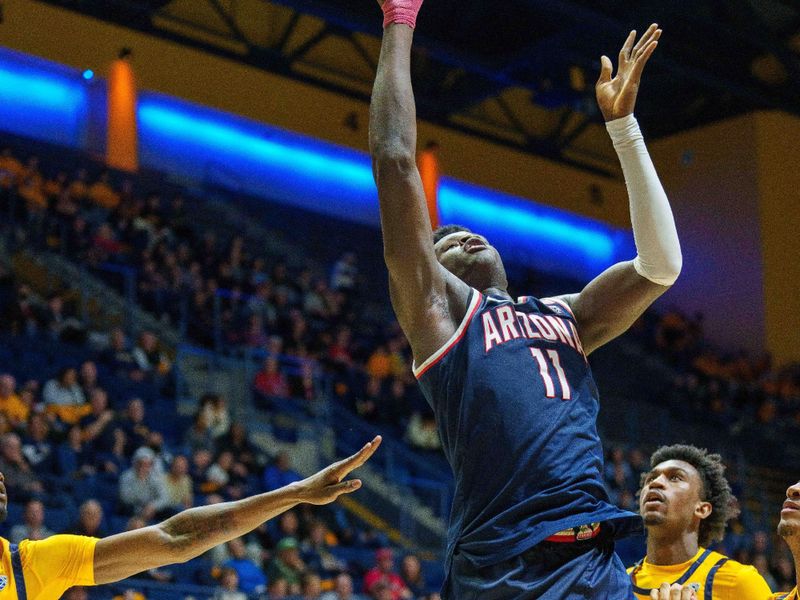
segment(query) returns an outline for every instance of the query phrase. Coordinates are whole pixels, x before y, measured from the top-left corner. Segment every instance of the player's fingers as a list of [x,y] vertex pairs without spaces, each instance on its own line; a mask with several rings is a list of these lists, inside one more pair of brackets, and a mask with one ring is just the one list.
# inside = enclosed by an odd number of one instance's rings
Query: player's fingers
[[382,437],[379,435],[369,442],[356,453],[341,461],[335,465],[335,471],[339,480],[352,471],[361,466],[373,455],[381,443]]
[[601,56],[601,69],[597,85],[610,82],[612,78],[613,65],[609,57],[605,56]]
[[341,495],[354,492],[362,487],[362,481],[358,479],[353,480],[348,480],[328,487],[328,490],[334,494],[334,498],[337,498]]
[[651,34],[642,39],[632,53],[632,59],[637,60],[645,51],[651,43],[651,42],[659,40],[664,30],[659,29],[655,29]]
[[697,597],[694,589],[688,586],[682,590],[680,600],[696,600]]
[[670,600],[681,600],[684,590],[682,586],[677,584],[673,584],[670,589],[670,597],[669,595]]
[[640,79],[645,66],[655,51],[658,45],[658,41],[652,41],[645,49],[635,63],[630,73],[630,80],[637,81]]
[[658,24],[652,23],[645,32],[633,47],[631,53],[634,58],[638,51],[645,46],[651,40],[655,33],[658,29]]
[[619,54],[619,61],[621,66],[630,59],[632,50],[636,36],[636,31],[632,30],[628,36]]
[[670,585],[668,583],[664,583],[657,589],[652,589],[650,595],[652,600],[669,600],[670,589]]

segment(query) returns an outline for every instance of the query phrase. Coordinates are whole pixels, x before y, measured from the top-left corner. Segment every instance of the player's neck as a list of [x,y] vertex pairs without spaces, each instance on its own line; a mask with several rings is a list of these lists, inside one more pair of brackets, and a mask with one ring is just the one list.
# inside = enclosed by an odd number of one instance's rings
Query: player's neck
[[647,562],[656,565],[674,565],[683,563],[692,559],[697,553],[699,549],[698,539],[696,533],[688,532],[683,532],[677,536],[659,536],[649,531],[647,543]]
[[797,577],[796,585],[800,586],[800,536],[794,536],[791,538],[784,538],[787,543],[788,544],[794,560],[796,579]]

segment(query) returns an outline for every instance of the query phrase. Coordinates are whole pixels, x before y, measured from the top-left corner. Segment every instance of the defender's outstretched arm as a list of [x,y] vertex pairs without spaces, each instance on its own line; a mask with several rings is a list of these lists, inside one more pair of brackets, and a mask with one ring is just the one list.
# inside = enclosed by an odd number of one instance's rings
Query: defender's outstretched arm
[[[438,262],[434,250],[430,220],[428,215],[422,183],[416,164],[417,124],[410,69],[413,26],[423,0],[387,0],[379,2],[385,14],[385,26],[379,63],[371,101],[369,139],[374,175],[378,190],[385,259],[389,273],[391,301],[399,322],[411,344],[417,364],[421,363],[443,345],[453,333],[465,310],[468,293],[466,286],[454,280]],[[448,301],[448,286],[455,286],[464,298],[462,303]]]
[[585,350],[590,352],[626,331],[643,312],[676,281],[682,266],[681,250],[673,217],[668,200],[647,150],[633,112],[644,66],[657,47],[662,31],[653,23],[636,45],[636,32],[631,32],[620,53],[617,74],[612,78],[613,65],[608,57],[602,56],[602,70],[597,85],[597,99],[622,166],[629,194],[632,226],[638,254],[634,260],[614,265],[588,284],[580,293],[563,297],[575,314]]
[[365,463],[376,451],[381,442],[379,435],[357,453],[328,467],[308,478],[275,491],[261,494],[237,501],[189,509],[157,525],[118,534],[99,540],[95,546],[94,575],[96,585],[115,582],[146,570],[174,563],[190,560],[217,545],[248,533],[266,521],[292,508],[300,503],[325,504],[332,502],[342,494],[354,492],[362,486],[360,480],[343,481],[348,474]]

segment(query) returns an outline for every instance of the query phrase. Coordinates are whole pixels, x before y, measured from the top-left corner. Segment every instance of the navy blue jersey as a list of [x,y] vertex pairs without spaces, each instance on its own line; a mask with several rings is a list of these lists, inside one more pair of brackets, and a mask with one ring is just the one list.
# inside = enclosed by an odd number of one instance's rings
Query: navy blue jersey
[[594,522],[605,522],[619,537],[642,527],[639,516],[611,505],[603,481],[603,453],[596,427],[598,392],[569,307],[561,300],[521,297],[517,303],[498,297],[486,297],[473,289],[466,316],[450,340],[442,348],[414,370],[424,394],[434,410],[445,453],[455,475],[455,491],[448,533],[448,565],[455,550],[479,567],[491,565],[516,556],[559,531]]

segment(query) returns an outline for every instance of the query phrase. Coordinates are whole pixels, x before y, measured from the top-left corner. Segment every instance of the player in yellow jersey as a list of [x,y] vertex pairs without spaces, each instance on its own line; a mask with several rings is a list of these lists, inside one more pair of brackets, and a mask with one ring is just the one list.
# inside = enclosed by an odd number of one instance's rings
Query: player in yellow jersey
[[[788,488],[786,494],[787,498],[782,507],[778,529],[778,533],[788,545],[792,553],[795,563],[795,571],[796,575],[800,576],[800,481]],[[774,600],[800,600],[800,595],[797,585],[791,592],[785,593],[781,593],[770,596]]]
[[754,567],[741,564],[705,547],[722,539],[727,522],[731,517],[732,492],[724,474],[724,468],[720,456],[692,446],[674,445],[660,448],[651,457],[651,470],[643,476],[639,499],[640,510],[647,532],[647,556],[629,571],[636,597],[642,600],[650,598],[651,590],[665,582],[676,583],[695,590],[698,598],[706,600],[765,600],[771,593],[767,584]]
[[[342,481],[349,473],[365,463],[377,449],[382,439],[378,436],[352,456],[329,466],[309,478],[274,491],[231,502],[195,508],[184,511],[159,524],[101,539],[70,535],[56,535],[41,541],[24,540],[17,546],[0,537],[0,600],[57,600],[69,587],[97,585],[119,581],[142,571],[191,559],[217,545],[241,536],[268,520],[302,503],[322,505],[332,502],[342,494],[356,491],[361,485],[360,480]],[[0,518],[5,519],[7,512],[7,499],[4,477],[0,473]]]

